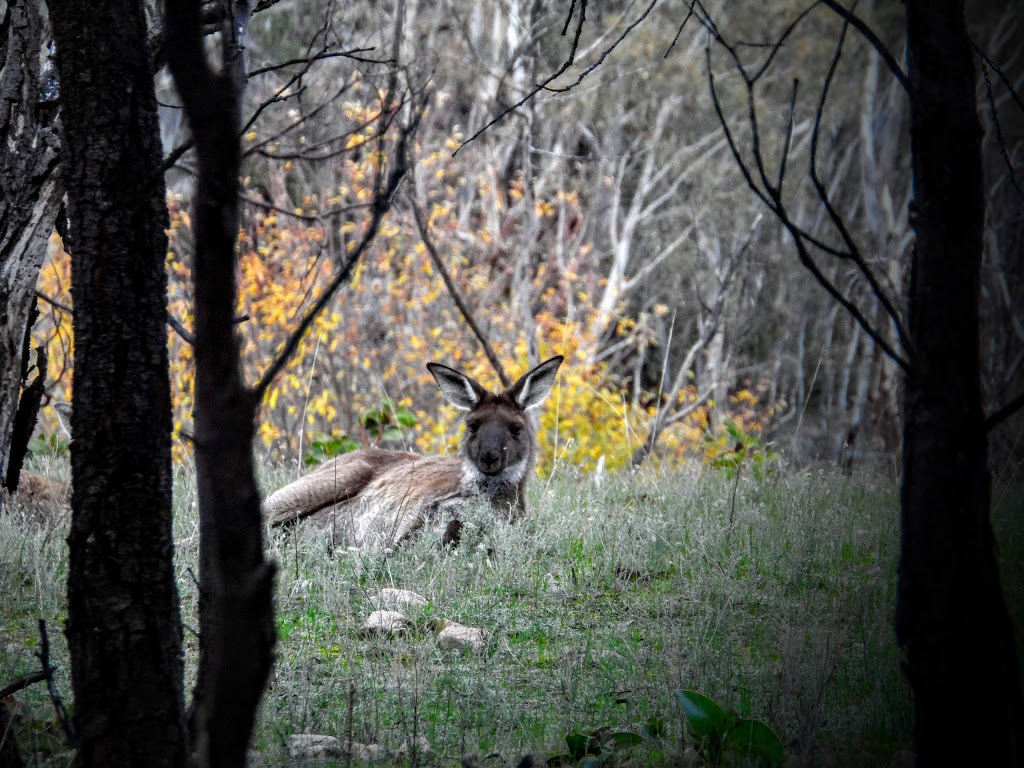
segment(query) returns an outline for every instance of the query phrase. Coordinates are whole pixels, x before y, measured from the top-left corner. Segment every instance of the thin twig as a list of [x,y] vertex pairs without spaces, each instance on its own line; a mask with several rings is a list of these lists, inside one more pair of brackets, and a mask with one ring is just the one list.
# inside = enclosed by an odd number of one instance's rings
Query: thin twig
[[61,311],[70,315],[73,315],[73,309],[69,306],[52,297],[37,289],[36,289],[34,293],[39,298]]
[[167,324],[178,334],[181,339],[191,346],[194,346],[195,340],[194,336],[174,315],[169,309],[167,315]]
[[844,7],[834,0],[822,0],[823,4],[860,32],[861,36],[874,48],[904,90],[908,95],[912,95],[912,88],[907,76],[899,65],[892,53],[867,24],[850,9]]
[[348,58],[362,63],[383,64],[394,63],[390,60],[380,60],[361,57],[356,54],[374,50],[373,46],[369,47],[352,49],[347,51],[320,51],[308,57],[296,58],[252,70],[247,74],[250,78],[267,73],[276,71],[286,67],[301,64],[307,64],[324,59],[341,58]]
[[413,198],[411,194],[407,194],[420,235],[435,267],[440,274],[452,298],[463,317],[479,341],[488,359],[505,388],[511,386],[512,382],[488,340],[477,323],[454,283],[438,252],[429,232],[428,224],[419,206]]
[[826,101],[840,59],[848,25],[844,23],[837,46],[823,85],[821,95],[815,116],[811,139],[809,175],[820,200],[848,250],[848,259],[854,262],[860,272],[868,282],[871,290],[881,303],[896,329],[897,337],[912,360],[914,356],[910,336],[906,332],[897,310],[871,269],[867,264],[846,225],[845,221],[832,204],[830,197],[818,174],[817,167],[818,138]]
[[50,664],[49,655],[49,642],[45,619],[39,619],[38,623],[41,639],[40,648],[35,654],[41,663],[43,676],[46,681],[49,694],[57,718],[65,735],[67,743],[73,747],[77,742],[72,724],[53,679],[53,672],[55,668]]
[[424,98],[414,110],[410,124],[400,130],[394,151],[395,163],[385,183],[378,182],[370,207],[370,218],[364,235],[318,299],[308,311],[286,341],[281,350],[251,391],[257,401],[261,401],[272,381],[282,369],[315,319],[333,298],[341,285],[347,281],[359,260],[375,238],[384,215],[390,210],[392,199],[409,166],[408,161],[409,144],[418,127],[426,105]]
[[989,432],[1016,412],[1024,407],[1024,392],[986,418],[983,425],[986,432]]
[[[458,146],[453,153],[453,158],[465,146],[475,140],[492,126],[504,119],[507,115],[515,111],[543,90],[552,82],[571,67],[574,62],[578,48],[586,15],[587,0],[580,0],[580,11],[572,42],[568,56],[559,69],[533,88],[520,100],[500,113]],[[562,33],[563,37],[568,29],[569,21],[576,5],[573,1]]]
[[1010,183],[1020,197],[1024,197],[1024,192],[1018,182],[1012,160],[1007,149],[995,100],[989,70],[989,64],[986,56],[982,55],[982,71],[986,89],[986,99],[989,105],[993,124],[995,128],[996,140],[999,147],[1004,164],[1008,171]]
[[0,689],[0,701],[33,684],[47,679],[47,670],[40,670],[25,675],[13,681]]

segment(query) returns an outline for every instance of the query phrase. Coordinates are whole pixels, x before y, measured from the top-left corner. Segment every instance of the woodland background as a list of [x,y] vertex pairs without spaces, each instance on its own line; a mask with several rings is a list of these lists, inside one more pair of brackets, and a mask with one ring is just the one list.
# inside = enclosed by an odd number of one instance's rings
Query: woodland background
[[[624,535],[669,597],[660,629],[712,627],[687,616],[697,568],[741,578],[758,600],[724,599],[718,586],[691,601],[699,610],[758,606],[767,579],[781,586],[777,634],[754,612],[733,617],[741,653],[748,628],[766,634],[766,654],[753,673],[799,672],[775,641],[821,635],[805,621],[791,635],[788,616],[809,606],[800,588],[820,592],[841,625],[855,605],[878,607],[848,635],[861,669],[889,672],[849,687],[877,703],[901,667],[913,698],[913,748],[921,765],[974,760],[974,742],[949,733],[981,734],[1002,763],[1020,763],[1019,575],[1018,496],[1024,342],[1021,311],[1021,61],[1018,7],[971,3],[960,2],[844,5],[673,2],[461,3],[135,2],[5,4],[0,89],[0,264],[0,354],[0,464],[16,510],[33,487],[54,489],[55,511],[42,522],[7,514],[12,552],[0,561],[12,653],[39,643],[41,668],[11,686],[46,679],[67,744],[81,764],[243,765],[276,653],[286,653],[303,601],[278,574],[286,535],[267,532],[259,486],[362,443],[453,451],[458,431],[423,366],[441,359],[491,384],[560,351],[570,360],[540,425],[542,497],[532,532],[496,559],[536,565],[520,597],[536,601],[553,559],[574,591],[588,574],[598,596],[626,595],[621,562],[595,557]],[[74,726],[62,715],[47,652],[46,619],[63,622],[74,698]],[[74,367],[71,516],[61,515],[67,483],[33,470],[67,449],[60,427]],[[46,407],[24,488],[18,486],[19,453],[41,396]],[[950,708],[950,680],[980,681],[992,691],[985,701]],[[908,706],[902,697],[878,746],[884,754],[905,743]],[[793,495],[805,478],[825,477],[857,498],[837,508],[828,493]],[[880,495],[833,471],[806,470],[813,464],[869,468]],[[329,645],[362,660],[353,624],[333,625]],[[458,581],[493,566],[467,558],[434,558]],[[556,500],[559,483],[590,496],[605,493],[605,507]],[[313,542],[309,569],[345,570],[340,560]],[[293,585],[311,582],[300,573],[307,544],[292,538]],[[357,590],[368,573],[394,578],[384,561],[341,579]],[[649,536],[662,523],[675,526],[663,558]],[[732,667],[698,685],[712,693],[731,684]],[[599,518],[608,525],[593,536],[564,537]],[[851,603],[851,579],[880,592]],[[604,474],[603,470],[646,463],[658,472]],[[693,456],[722,471],[675,470]],[[891,495],[900,483],[898,558]],[[813,576],[814,552],[823,552],[829,580]],[[814,742],[788,732],[786,745],[812,749]],[[790,467],[760,472],[780,452]],[[499,580],[484,587],[486,601],[503,594]],[[425,658],[438,659],[424,624]]]
[[[725,420],[772,441],[791,460],[898,464],[901,420],[898,368],[799,263],[788,234],[749,191],[726,144],[708,92],[703,35],[695,24],[679,32],[685,4],[659,3],[646,15],[638,2],[603,2],[590,9],[574,69],[478,136],[474,133],[562,64],[569,46],[563,4],[520,0],[432,3],[282,3],[257,13],[249,27],[250,68],[243,148],[243,221],[239,244],[241,330],[248,379],[256,378],[359,237],[380,156],[372,143],[388,75],[398,10],[402,74],[411,89],[429,89],[430,103],[415,139],[413,173],[347,288],[334,298],[264,398],[258,437],[270,457],[291,462],[377,441],[430,451],[454,449],[453,411],[443,406],[424,364],[441,359],[495,385],[495,373],[459,310],[416,224],[418,209],[434,250],[483,334],[512,374],[555,352],[567,355],[554,408],[542,418],[542,472],[559,460],[588,469],[628,465],[659,414],[666,424],[656,455],[673,463],[698,454],[710,435],[726,446]],[[904,297],[911,244],[908,104],[874,49],[854,36],[838,65],[817,151],[818,169],[873,271],[892,297]],[[1004,116],[997,133],[991,109],[983,110],[988,213],[983,292],[983,383],[988,405],[1006,403],[1024,380],[1024,332],[1019,315],[1024,282],[1020,188],[1004,160],[1020,157],[1021,116]],[[822,7],[808,17],[778,55],[776,74],[759,88],[760,143],[774,149],[785,142],[793,77],[817,83],[824,75],[841,31],[841,20]],[[42,314],[32,338],[50,351],[49,400],[70,400],[69,260],[55,234],[39,283]],[[170,309],[187,334],[191,326],[189,197],[195,168],[184,154],[168,174]],[[1019,15],[980,3],[970,9],[973,39],[1009,71],[1018,64]],[[742,39],[773,41],[797,6],[727,3],[713,13]],[[169,327],[177,456],[188,454],[193,382],[191,345]],[[896,335],[856,265],[833,258],[820,267],[894,343]],[[791,169],[790,208],[812,236],[835,237],[810,184]],[[807,166],[817,94],[809,88],[795,102],[790,167]],[[186,130],[168,74],[157,81],[165,152],[181,145]],[[895,3],[865,3],[857,9],[893,51],[901,51],[903,30]],[[725,113],[743,136],[746,101],[726,62],[713,59]],[[988,72],[979,82],[979,103],[1005,112],[1011,97]],[[994,460],[1004,466],[1019,444],[1012,426],[994,433]],[[574,80],[640,16],[642,20],[581,83]],[[42,440],[61,439],[54,411],[46,408],[41,422]]]

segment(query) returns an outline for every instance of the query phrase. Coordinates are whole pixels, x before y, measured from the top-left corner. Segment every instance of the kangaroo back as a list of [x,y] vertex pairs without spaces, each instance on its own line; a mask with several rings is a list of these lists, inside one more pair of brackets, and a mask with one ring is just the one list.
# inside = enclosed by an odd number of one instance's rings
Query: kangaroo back
[[473,497],[488,501],[496,516],[510,520],[525,511],[525,486],[535,462],[535,435],[526,411],[539,406],[551,392],[562,357],[558,356],[538,365],[500,395],[489,392],[473,379],[452,368],[434,363],[427,365],[445,398],[456,407],[468,412],[461,457],[425,457],[406,452],[371,449],[357,450],[325,463],[302,478],[273,493],[263,504],[271,525],[279,526],[306,518],[331,527],[355,547],[363,549],[375,542],[388,546],[397,544],[428,521],[448,520],[445,539],[458,541],[459,509]]
[[395,465],[410,462],[419,458],[416,454],[370,448],[347,453],[323,463],[311,472],[298,480],[276,491],[264,500],[263,509],[270,523],[276,527],[305,518],[330,506],[347,502],[355,498],[376,478]]

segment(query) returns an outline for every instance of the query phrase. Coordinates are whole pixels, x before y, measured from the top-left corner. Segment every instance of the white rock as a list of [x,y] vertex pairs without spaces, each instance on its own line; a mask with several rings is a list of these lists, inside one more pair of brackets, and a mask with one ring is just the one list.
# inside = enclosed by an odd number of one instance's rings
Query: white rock
[[387,750],[379,745],[375,744],[364,744],[357,742],[352,742],[351,747],[351,756],[354,761],[369,763],[384,760],[390,756]]
[[[420,735],[415,738],[417,757],[421,759],[430,756],[433,751],[429,742],[424,736]],[[406,758],[411,754],[411,749],[408,740],[401,745],[398,751],[397,756],[401,759]]]
[[479,628],[465,626],[452,622],[447,622],[437,637],[437,642],[440,647],[444,648],[460,650],[470,649],[473,653],[479,653],[487,647],[489,633]]
[[389,608],[421,609],[427,606],[428,601],[420,595],[412,591],[392,588],[382,588],[380,592],[374,599],[374,603],[380,607]]
[[311,734],[296,734],[288,737],[286,748],[290,758],[297,761],[309,761],[341,756],[342,752],[341,746],[338,740],[331,736]]
[[397,611],[387,610],[378,610],[372,612],[363,625],[363,630],[371,632],[375,632],[389,634],[397,634],[406,630],[411,626],[411,622],[407,619],[405,615]]

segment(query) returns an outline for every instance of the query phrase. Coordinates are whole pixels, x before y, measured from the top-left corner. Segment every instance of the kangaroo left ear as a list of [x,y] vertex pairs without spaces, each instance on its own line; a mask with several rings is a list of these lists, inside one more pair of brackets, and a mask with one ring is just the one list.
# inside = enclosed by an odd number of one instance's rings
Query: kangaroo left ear
[[541,405],[551,392],[556,379],[557,370],[565,357],[558,355],[542,363],[524,375],[509,388],[507,392],[513,399],[520,409],[527,410]]

